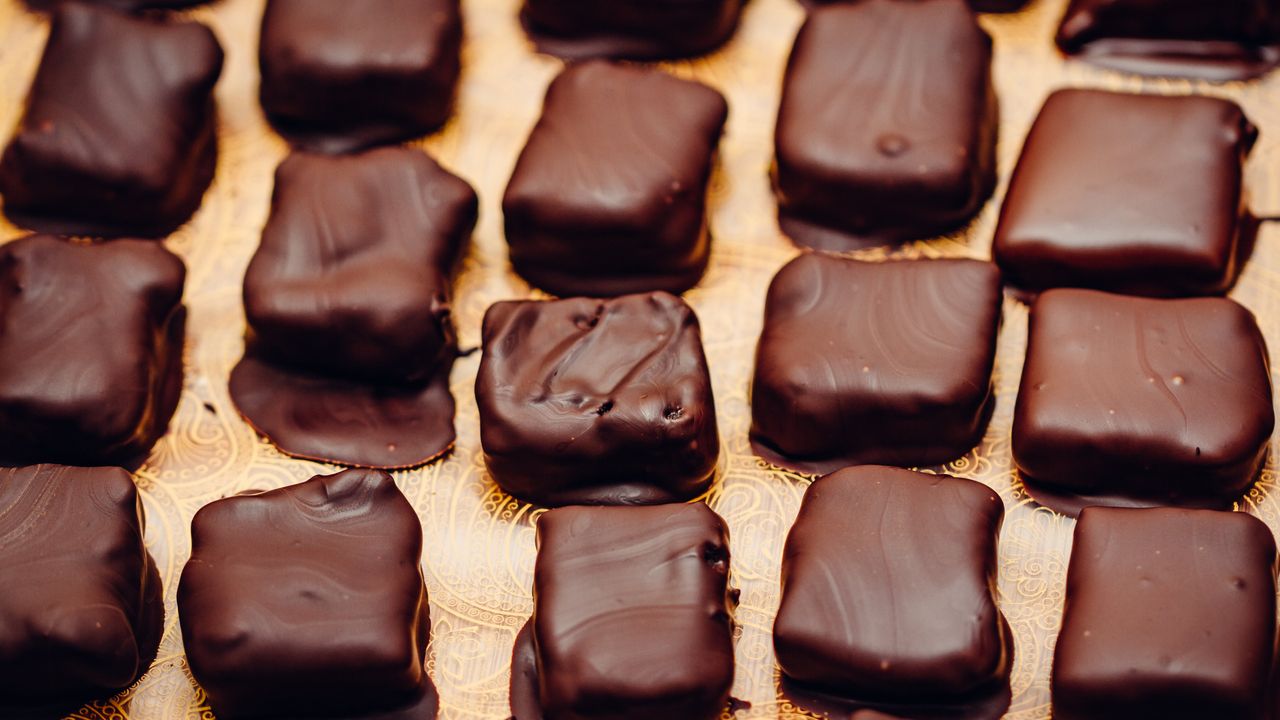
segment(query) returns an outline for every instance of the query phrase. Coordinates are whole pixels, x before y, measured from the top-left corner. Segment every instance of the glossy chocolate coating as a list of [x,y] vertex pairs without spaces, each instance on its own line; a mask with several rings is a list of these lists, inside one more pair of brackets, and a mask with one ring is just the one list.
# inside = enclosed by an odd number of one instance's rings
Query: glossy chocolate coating
[[774,279],[766,300],[765,321],[757,352],[752,398],[751,442],[755,452],[773,464],[816,475],[854,464],[875,463],[915,466],[938,465],[964,455],[981,441],[993,403],[992,377],[1002,302],[1000,274],[993,264],[970,260],[914,260],[877,263],[845,259],[818,253],[805,253],[783,268]]
[[548,506],[572,504],[649,504],[691,499],[709,489],[720,451],[711,382],[696,314],[679,298],[662,292],[602,300],[580,298],[550,302],[501,302],[490,307],[483,321],[483,356],[476,383],[482,445],[490,474],[504,490],[524,500]]
[[534,614],[515,648],[512,679],[512,709],[515,720],[649,720],[653,718],[712,720],[724,712],[734,675],[732,604],[728,587],[729,561],[728,528],[722,519],[702,503],[635,508],[560,508],[540,516],[537,527],[539,549],[534,574]]
[[809,488],[785,546],[782,565],[782,598],[773,633],[778,662],[788,679],[837,697],[907,713],[914,707],[965,706],[994,695],[1001,705],[982,717],[1000,717],[1008,706],[1014,639],[996,605],[997,539],[1003,516],[1003,504],[994,492],[978,482],[887,467],[865,466],[845,469],[819,479]]
[[727,116],[727,102],[717,91],[695,82],[679,79],[655,69],[594,61],[570,66],[553,81],[547,93],[543,113],[520,156],[503,199],[506,234],[515,270],[533,285],[559,296],[581,295],[599,297],[660,290],[679,294],[697,283],[706,268],[711,243],[706,216],[707,187],[719,139]]
[[295,152],[278,168],[272,211],[244,281],[245,311],[251,330],[245,357],[232,373],[231,396],[246,419],[286,453],[354,465],[400,467],[422,464],[448,450],[454,439],[454,404],[446,383],[457,351],[449,300],[451,271],[476,222],[478,197],[469,185],[414,148],[382,148],[355,155],[333,157]]
[[[1008,13],[1020,10],[1028,4],[1029,0],[968,0],[969,6],[978,12],[995,13]],[[850,0],[799,0],[805,7],[813,7],[841,2],[846,2]],[[868,719],[876,716],[873,714],[867,714]],[[859,714],[858,719],[860,720],[863,716]]]
[[998,108],[991,78],[992,42],[963,0],[866,0],[815,9],[799,32],[788,64],[776,130],[776,154],[773,176],[782,230],[799,245],[833,250],[934,236],[961,227],[977,213],[994,188]]
[[1047,101],[1027,139],[1003,207],[992,251],[1010,283],[1031,292],[1057,287],[1084,287],[1136,295],[1165,296],[1220,294],[1234,283],[1255,228],[1245,205],[1242,171],[1258,133],[1238,105],[1228,100],[1199,96],[1151,96],[1072,89],[1055,92]]
[[111,10],[68,2],[54,12],[50,37],[28,98],[24,116],[0,163],[0,188],[6,215],[18,225],[43,232],[112,237],[124,236],[163,237],[185,222],[199,206],[214,173],[216,145],[213,87],[222,69],[223,53],[211,30],[196,22],[133,17]]
[[436,715],[436,695],[424,666],[430,631],[429,611],[420,562],[423,541],[421,526],[412,507],[386,472],[352,469],[274,491],[230,497],[204,506],[192,523],[192,555],[181,575],[178,600],[184,643],[191,670],[219,718],[329,717],[428,720]]
[[1150,75],[1182,75],[1219,81],[1247,79],[1266,73],[1280,63],[1280,3],[1275,0],[1215,0],[1208,2],[1193,0],[1071,0],[1056,37],[1059,48],[1066,53],[1112,69]]
[[1184,505],[1228,508],[1253,482],[1264,459],[1274,424],[1267,346],[1252,314],[1241,305],[1223,298],[1152,300],[1081,290],[1055,290],[1044,293],[1032,308],[1027,355],[1016,406],[1012,440],[1013,457],[1032,495],[1052,508],[1074,514],[1084,505]]
[[338,152],[417,137],[440,128],[448,119],[460,70],[460,54],[463,32],[459,0],[269,0],[264,15],[259,51],[261,77],[260,100],[270,122],[293,144],[307,148]]
[[1131,718],[1255,720],[1269,716],[1263,712],[1276,628],[1275,543],[1266,525],[1242,513],[1173,509],[1121,509],[1092,507],[1084,511],[1077,526],[1067,581],[1065,614],[1056,645],[1052,681],[1053,717],[1059,720],[1118,720]]
[[[52,465],[0,469],[0,604],[0,717],[62,717],[79,703],[109,696],[127,688],[148,669],[155,657],[164,623],[162,591],[157,567],[143,544],[143,509],[130,474],[119,468],[80,468]],[[47,714],[28,715],[40,706]]]
[[182,384],[182,353],[186,312],[181,303],[186,271],[181,260],[158,243],[141,240],[120,240],[102,244],[77,243],[37,234],[0,246],[0,386],[0,465],[52,462],[79,465],[139,465],[165,431],[177,404]]
[[538,50],[569,59],[600,57],[643,60],[683,58],[704,54],[716,49],[730,38],[737,26],[744,0],[619,0],[603,3],[598,0],[525,0],[521,17],[523,24]]

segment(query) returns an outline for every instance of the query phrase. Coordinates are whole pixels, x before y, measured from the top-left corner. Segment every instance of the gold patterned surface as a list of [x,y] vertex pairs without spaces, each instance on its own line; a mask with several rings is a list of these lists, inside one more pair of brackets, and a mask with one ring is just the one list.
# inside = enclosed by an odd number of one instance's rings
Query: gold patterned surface
[[[227,68],[218,89],[222,145],[217,178],[195,220],[167,242],[190,266],[186,300],[190,308],[184,397],[168,434],[138,476],[148,518],[147,539],[166,583],[167,623],[159,660],[134,689],[72,715],[79,720],[213,718],[185,665],[174,600],[178,574],[189,553],[189,520],[201,505],[241,490],[282,486],[334,468],[287,458],[259,439],[236,414],[227,395],[226,379],[242,348],[241,279],[266,217],[273,172],[287,147],[266,127],[257,104],[256,44],[263,0],[224,0],[190,13],[213,26],[227,52]],[[708,500],[731,526],[734,576],[742,591],[734,696],[752,703],[740,718],[806,718],[777,698],[770,629],[778,600],[779,551],[809,479],[768,469],[749,453],[747,394],[767,283],[796,250],[778,233],[767,176],[782,71],[802,13],[795,0],[751,0],[735,41],[714,56],[668,69],[715,85],[730,99],[731,115],[712,195],[715,248],[707,279],[687,297],[700,314],[714,382],[724,447],[721,476]],[[484,472],[472,389],[479,358],[474,354],[457,363],[451,382],[458,401],[458,449],[440,463],[395,475],[422,518],[426,538],[424,560],[433,620],[431,671],[441,693],[443,718],[505,718],[511,642],[530,612],[535,509],[502,494]],[[509,272],[501,229],[500,194],[559,62],[533,53],[515,21],[519,0],[463,0],[467,35],[463,81],[455,121],[424,144],[442,163],[471,182],[481,195],[481,220],[456,290],[457,319],[464,348],[478,343],[481,316],[491,301],[530,295],[529,288]],[[1027,309],[1009,299],[999,346],[997,411],[983,445],[945,470],[980,480],[1000,492],[1008,509],[1000,553],[1000,601],[1015,634],[1014,701],[1008,718],[1048,718],[1048,677],[1060,613],[1073,522],[1028,503],[1015,477],[1009,450],[1011,416],[1025,342]],[[1280,75],[1255,83],[1206,86],[1181,81],[1141,81],[1061,61],[1050,41],[1065,0],[1035,0],[1021,13],[982,19],[996,39],[996,74],[1003,112],[999,194],[967,232],[898,250],[908,255],[988,257],[998,200],[1031,121],[1048,91],[1068,84],[1179,93],[1194,90],[1235,97],[1263,129],[1249,172],[1256,209],[1263,215],[1279,215]],[[0,129],[13,127],[47,34],[47,23],[14,0],[0,0]],[[1267,227],[1234,296],[1259,314],[1272,348],[1280,348],[1280,264],[1276,233]],[[1280,500],[1274,499],[1276,467],[1269,463],[1262,481],[1241,505],[1280,529]],[[21,231],[0,221],[0,240],[16,238]]]

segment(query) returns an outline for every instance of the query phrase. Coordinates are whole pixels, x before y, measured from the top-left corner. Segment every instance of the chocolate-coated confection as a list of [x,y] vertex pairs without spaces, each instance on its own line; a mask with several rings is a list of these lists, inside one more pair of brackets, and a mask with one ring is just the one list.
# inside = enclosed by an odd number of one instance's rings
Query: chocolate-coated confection
[[1221,298],[1166,300],[1126,297],[1085,290],[1056,290],[1044,293],[1032,308],[1027,355],[1015,412],[1012,441],[1013,457],[1032,495],[1046,505],[1073,515],[1086,505],[1183,505],[1227,508],[1254,482],[1275,423],[1266,344],[1251,312],[1233,301]]
[[975,215],[994,189],[998,109],[991,77],[992,42],[963,0],[865,0],[820,8],[811,14],[796,39],[786,73],[776,132],[776,156],[773,174],[782,230],[800,245],[841,251],[855,246],[929,237],[961,227]]
[[809,488],[785,546],[782,564],[782,598],[773,633],[778,662],[787,680],[815,692],[913,717],[912,708],[954,708],[951,717],[1001,718],[1011,699],[1009,680],[1014,649],[1012,635],[996,604],[997,540],[1004,510],[998,494],[978,482],[887,467],[864,466],[841,470],[818,480]]
[[483,318],[483,356],[476,383],[482,444],[490,474],[503,489],[521,499],[548,506],[571,504],[648,504],[690,499],[706,491],[712,482],[719,452],[714,400],[697,317],[681,299],[663,292],[607,300],[573,299],[550,302],[503,302],[493,305]]
[[336,152],[412,138],[438,129],[448,119],[459,74],[463,30],[458,0],[269,0],[264,15],[259,52],[261,74],[260,99],[269,121],[290,141],[302,147]]
[[1011,284],[1032,292],[1055,287],[1079,287],[1161,297],[1222,293],[1232,285],[1252,243],[1256,223],[1248,216],[1242,177],[1243,166],[1258,133],[1235,102],[1202,96],[1149,96],[1073,89],[1058,91],[1048,99],[1028,137],[1004,202],[992,252]]
[[401,467],[421,464],[447,450],[454,440],[454,406],[447,379],[457,351],[449,300],[450,273],[477,219],[477,196],[470,186],[415,148],[379,148],[357,155],[331,156],[295,153],[278,168],[271,214],[245,278],[244,297],[250,332],[245,357],[231,374],[231,396],[246,419],[287,454],[355,465]]
[[181,303],[186,271],[182,261],[155,241],[123,240],[91,245],[40,235],[19,239],[0,247],[0,368],[0,465],[54,462],[77,465],[139,465],[165,431],[178,402],[183,379],[182,356],[186,312]]
[[1005,13],[1018,11],[1027,5],[1029,0],[969,0],[970,6],[977,11],[981,12],[998,13]]
[[728,41],[736,28],[744,0],[619,0],[603,3],[598,0],[525,0],[521,18],[528,34],[540,51],[570,59],[605,57],[645,60],[684,58],[708,53]]
[[557,295],[611,296],[658,290],[680,293],[696,284],[706,268],[711,244],[706,215],[707,187],[719,139],[727,116],[727,102],[716,90],[651,69],[594,61],[571,66],[553,81],[547,93],[543,113],[520,156],[503,199],[506,234],[515,270],[533,285]]
[[1056,645],[1052,681],[1053,718],[1060,720],[1118,720],[1131,718],[1255,720],[1270,716],[1263,710],[1276,630],[1275,542],[1263,522],[1241,513],[1175,509],[1121,509],[1092,507],[1084,511],[1077,526],[1067,581],[1065,614]]
[[215,171],[216,123],[212,89],[222,69],[223,53],[211,30],[196,22],[137,17],[77,3],[67,3],[54,12],[50,37],[29,95],[24,116],[0,163],[0,194],[4,199],[4,212],[18,225],[45,232],[82,235],[163,237],[184,223],[198,208]]
[[735,673],[731,613],[735,595],[728,590],[729,556],[728,531],[724,521],[703,503],[636,508],[562,508],[543,514],[536,525],[539,549],[534,574],[534,615],[515,641],[511,693],[514,720],[650,720],[654,718],[713,720],[723,713]]
[[1057,45],[1064,52],[1112,69],[1148,75],[1181,75],[1218,81],[1246,79],[1263,74],[1280,64],[1280,3],[1275,0],[1215,0],[1211,2],[1180,0],[1072,0],[1057,32]]
[[992,378],[1002,301],[1000,273],[993,264],[970,260],[914,260],[871,263],[806,252],[786,266],[775,277],[767,295],[764,327],[758,347],[753,391],[751,441],[755,452],[773,464],[817,475],[854,464],[877,463],[912,466],[940,465],[965,454],[981,441],[993,405]]
[[436,715],[437,695],[424,666],[430,632],[429,609],[420,563],[423,540],[421,526],[413,508],[386,473],[370,470],[350,470],[269,492],[236,496],[210,503],[197,513],[192,523],[192,555],[180,578],[178,601],[184,643],[192,674],[204,689],[218,718],[367,718],[381,720],[429,720]]
[[49,464],[0,470],[0,606],[0,717],[61,717],[82,702],[113,695],[135,682],[154,661],[164,624],[162,591],[157,567],[143,544],[143,510],[130,474],[119,468],[76,468]]
[[[190,7],[208,2],[210,0],[76,0],[83,3],[102,5],[129,12],[137,12],[151,10],[175,10]],[[34,10],[41,11],[49,11],[70,0],[24,0],[27,6]]]

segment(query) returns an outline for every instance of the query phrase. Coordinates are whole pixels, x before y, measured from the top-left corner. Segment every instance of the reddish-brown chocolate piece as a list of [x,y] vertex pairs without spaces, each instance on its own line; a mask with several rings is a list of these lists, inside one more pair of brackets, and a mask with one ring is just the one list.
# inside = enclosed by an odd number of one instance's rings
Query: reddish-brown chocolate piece
[[711,52],[729,39],[737,26],[744,0],[614,0],[610,2],[595,0],[525,0],[521,17],[528,34],[540,51],[570,59],[600,57],[643,60],[686,58]]

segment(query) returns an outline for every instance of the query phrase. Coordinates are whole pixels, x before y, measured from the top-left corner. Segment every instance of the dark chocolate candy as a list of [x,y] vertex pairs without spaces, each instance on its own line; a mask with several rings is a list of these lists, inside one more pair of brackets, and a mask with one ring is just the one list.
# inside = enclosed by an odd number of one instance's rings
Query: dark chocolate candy
[[[105,6],[128,12],[137,12],[151,10],[176,10],[206,3],[210,0],[76,0],[88,4],[93,4]],[[26,5],[35,11],[49,11],[71,0],[25,0]]]
[[1148,75],[1182,75],[1220,81],[1246,79],[1266,73],[1280,64],[1280,3],[1271,0],[1072,0],[1057,33],[1057,44],[1063,52],[1112,69]]
[[518,161],[503,200],[507,240],[514,269],[535,286],[557,295],[611,296],[658,290],[681,293],[697,283],[706,268],[711,243],[706,216],[707,187],[719,139],[727,116],[727,101],[712,88],[653,69],[595,61],[572,65],[553,81],[546,95],[544,111]]
[[873,263],[806,252],[781,270],[774,279],[767,296],[764,328],[758,348],[752,397],[753,419],[751,438],[753,449],[770,463],[817,475],[853,464],[880,463],[914,466],[940,465],[963,455],[981,441],[993,403],[992,378],[1002,301],[1000,273],[993,264],[970,260],[914,260]]
[[192,523],[192,555],[180,578],[178,601],[184,643],[192,674],[206,692],[218,718],[377,718],[381,720],[429,720],[436,715],[436,693],[424,665],[430,633],[429,609],[420,563],[423,540],[421,526],[412,507],[386,472],[350,470],[266,493],[236,496],[210,503],[197,513]]
[[1032,308],[1027,355],[1016,406],[1012,440],[1013,457],[1032,495],[1048,506],[1072,514],[1091,504],[1148,506],[1162,504],[1227,508],[1253,483],[1264,457],[1274,424],[1267,346],[1251,312],[1233,301],[1221,298],[1158,300],[1120,296],[1085,290],[1055,290],[1044,293]]
[[1131,718],[1257,720],[1268,716],[1263,710],[1276,630],[1275,543],[1266,525],[1246,514],[1182,509],[1120,509],[1086,508],[1077,526],[1067,581],[1065,614],[1056,645],[1052,681],[1053,717],[1058,720],[1118,720]]
[[734,676],[732,596],[728,588],[729,559],[728,530],[723,520],[703,503],[636,508],[561,508],[540,516],[537,527],[539,549],[534,574],[534,615],[515,643],[511,689],[512,709],[515,720],[650,720],[657,718],[712,720],[724,711]]
[[33,84],[22,120],[0,163],[0,193],[4,198],[4,211],[16,224],[44,232],[84,235],[161,237],[173,231],[196,211],[215,171],[216,123],[212,89],[222,69],[223,53],[213,33],[201,24],[188,21],[133,17],[116,11],[69,2],[54,12],[50,37]]
[[995,492],[977,482],[886,467],[865,466],[841,470],[816,481],[807,491],[797,519],[787,539],[782,562],[782,599],[773,631],[778,663],[789,680],[822,693],[913,718],[912,709],[952,707],[956,717],[1000,718],[1009,705],[1014,638],[996,605],[997,541],[1004,508]]
[[295,145],[327,151],[344,151],[412,138],[438,129],[448,119],[459,74],[463,30],[458,0],[269,0],[264,16],[259,50],[261,103],[272,125]]
[[501,302],[487,311],[483,328],[483,354],[476,385],[482,444],[490,474],[503,489],[524,500],[548,506],[571,504],[648,504],[690,499],[706,491],[712,482],[720,449],[712,390],[696,314],[679,298],[663,292],[607,300],[573,299],[550,302]]
[[783,231],[797,243],[821,249],[844,250],[855,246],[929,237],[961,227],[977,213],[994,188],[998,108],[991,77],[992,42],[963,0],[866,0],[815,9],[798,34],[788,65],[776,131],[776,155],[773,176]]
[[570,59],[605,57],[646,60],[683,58],[705,54],[717,48],[730,38],[737,26],[744,0],[617,0],[610,2],[595,0],[525,0],[521,18],[526,30],[540,51]]
[[294,153],[278,168],[271,212],[259,246],[246,274],[244,290],[246,314],[251,330],[245,357],[231,375],[232,398],[246,419],[288,454],[349,464],[385,467],[415,466],[439,455],[452,445],[454,406],[447,379],[457,352],[449,301],[450,272],[477,220],[477,196],[469,185],[414,148],[383,148],[345,157]]
[[52,462],[79,465],[139,465],[165,431],[178,402],[183,379],[182,356],[186,312],[181,303],[186,271],[182,261],[155,241],[121,240],[103,244],[77,243],[37,234],[0,246],[0,384],[0,465]]
[[[1006,13],[1018,11],[1027,5],[1030,0],[968,0],[968,5],[978,12],[997,13]],[[845,2],[849,0],[799,0],[805,7],[813,7],[840,2]],[[871,714],[866,717],[873,717]]]
[[1202,96],[1152,96],[1072,89],[1055,92],[1047,101],[1027,139],[1003,206],[992,253],[1011,284],[1030,291],[1067,286],[1162,297],[1222,293],[1234,283],[1256,227],[1244,203],[1242,168],[1258,133],[1235,102]]
[[[0,588],[0,705],[0,717],[62,717],[82,702],[112,695],[132,685],[149,667],[155,658],[164,624],[164,608],[159,573],[143,542],[143,510],[130,474],[119,468],[76,468],[49,464],[0,470]],[[43,707],[48,713],[27,714]]]

